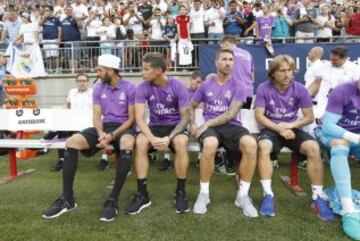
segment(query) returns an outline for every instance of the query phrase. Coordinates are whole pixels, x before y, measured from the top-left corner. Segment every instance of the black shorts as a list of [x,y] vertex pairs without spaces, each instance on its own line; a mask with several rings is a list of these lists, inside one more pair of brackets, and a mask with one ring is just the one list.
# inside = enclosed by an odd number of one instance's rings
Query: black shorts
[[[94,127],[90,127],[80,132],[79,134],[83,135],[89,145],[89,149],[83,150],[80,152],[84,155],[88,157],[95,155],[100,149],[95,146],[98,144],[98,139],[99,137],[97,132],[95,128]],[[116,152],[119,152],[119,141],[123,135],[128,134],[133,136],[136,137],[136,133],[134,129],[130,128],[121,133],[121,134],[118,138],[110,143],[114,148]],[[103,129],[105,133],[110,133],[114,131],[119,127],[122,125],[118,123],[104,123],[103,125]]]
[[295,139],[291,140],[287,140],[274,131],[267,129],[262,129],[259,134],[258,139],[258,141],[263,140],[270,140],[273,144],[272,155],[277,155],[284,146],[290,149],[294,152],[300,157],[305,159],[306,161],[306,157],[300,153],[300,146],[306,141],[310,140],[314,140],[314,139],[311,135],[300,129],[295,128],[291,130],[295,133]]
[[[150,129],[153,135],[157,137],[162,137],[169,136],[173,130],[176,126],[174,125],[161,125],[157,126],[149,126]],[[177,134],[177,135],[181,134],[185,134],[185,135],[189,136],[189,133],[187,129],[184,129],[183,131]],[[175,150],[173,146],[173,142],[171,142],[169,146],[170,150],[174,153],[175,153]],[[151,149],[148,151],[152,151],[154,149]]]
[[241,126],[239,126],[232,124],[225,124],[210,128],[209,128],[199,137],[199,141],[201,145],[206,137],[216,137],[219,143],[219,147],[224,147],[225,150],[231,153],[235,156],[240,160],[241,156],[241,154],[239,148],[239,142],[242,137],[247,135],[251,136],[250,132],[245,128]]

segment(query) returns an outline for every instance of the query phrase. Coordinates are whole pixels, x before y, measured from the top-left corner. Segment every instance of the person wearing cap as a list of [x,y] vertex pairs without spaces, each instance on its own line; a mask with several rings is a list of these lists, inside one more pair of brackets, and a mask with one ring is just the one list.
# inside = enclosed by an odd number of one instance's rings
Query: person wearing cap
[[[167,67],[166,61],[161,53],[147,53],[142,60],[142,73],[144,81],[138,86],[136,91],[135,106],[136,121],[141,133],[136,137],[136,149],[134,163],[137,180],[138,192],[126,210],[127,214],[134,215],[139,213],[145,208],[151,206],[151,201],[147,189],[147,177],[149,165],[148,151],[152,148],[162,151],[167,150],[169,147],[175,154],[174,166],[177,179],[177,185],[175,195],[175,199],[176,213],[184,213],[189,211],[188,202],[185,192],[185,185],[189,160],[187,149],[189,138],[189,134],[186,128],[189,121],[189,110],[190,104],[189,93],[185,85],[176,78],[166,75],[165,71]],[[150,120],[149,125],[145,120],[145,110],[147,104],[150,114]]]
[[101,214],[100,221],[108,222],[113,221],[117,213],[117,200],[131,166],[132,160],[132,153],[135,142],[135,130],[132,128],[135,121],[134,105],[136,88],[133,84],[128,81],[123,79],[119,74],[120,59],[113,55],[101,55],[98,59],[98,76],[101,80],[101,83],[95,86],[93,92],[93,121],[94,127],[88,128],[79,133],[75,134],[67,140],[63,166],[63,194],[43,213],[43,218],[48,219],[53,219],[77,207],[73,192],[73,184],[77,167],[79,150],[86,156],[92,156],[100,150],[112,143],[117,154],[120,159],[116,171],[115,182],[112,191],[105,203]]

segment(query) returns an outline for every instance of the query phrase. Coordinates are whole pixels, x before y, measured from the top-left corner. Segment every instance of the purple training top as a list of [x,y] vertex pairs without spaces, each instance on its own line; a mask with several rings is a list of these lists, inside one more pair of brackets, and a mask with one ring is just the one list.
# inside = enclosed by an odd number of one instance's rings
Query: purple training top
[[287,122],[292,122],[298,119],[298,112],[300,108],[308,108],[312,107],[312,100],[306,88],[301,84],[295,81],[293,81],[283,94],[275,87],[271,81],[267,81],[260,84],[257,90],[255,104],[255,108],[265,108],[265,111],[264,115],[274,123]]
[[100,105],[101,107],[103,118],[103,123],[123,123],[128,120],[129,116],[128,113],[128,109],[129,105],[134,105],[135,95],[136,89],[135,85],[123,79],[121,79],[118,84],[118,85],[112,88],[109,84],[100,83],[95,86],[93,92],[93,105]]
[[358,88],[358,81],[351,81],[345,83],[338,86],[333,89],[328,100],[328,104],[326,110],[327,111],[332,113],[337,114],[342,116],[340,120],[338,121],[337,125],[349,131],[356,133],[360,133],[360,92]]
[[[193,101],[200,103],[203,102],[204,104],[204,110],[203,114],[205,121],[213,119],[219,116],[227,111],[232,101],[240,101],[244,103],[246,102],[246,96],[244,88],[240,87],[234,79],[235,78],[230,78],[224,85],[220,86],[215,75],[207,80],[198,88],[193,97]],[[236,118],[229,122],[232,124],[241,125],[240,118],[236,119]]]
[[275,18],[272,16],[270,15],[266,17],[263,16],[256,19],[259,29],[259,37],[262,39],[266,38],[265,37],[265,36],[270,37],[270,34],[271,30],[275,23]]
[[233,50],[234,56],[234,63],[233,67],[232,74],[236,81],[239,83],[240,87],[245,89],[246,96],[253,96],[253,79],[254,65],[253,60],[251,54],[247,51],[237,47],[236,46]]
[[154,85],[150,82],[146,81],[143,82],[137,87],[135,101],[136,103],[143,104],[147,103],[150,113],[150,126],[169,125],[177,125],[181,119],[180,112],[180,108],[184,107],[188,107],[190,103],[189,93],[187,87],[180,81],[173,77],[168,77],[168,82],[165,86],[159,87]]

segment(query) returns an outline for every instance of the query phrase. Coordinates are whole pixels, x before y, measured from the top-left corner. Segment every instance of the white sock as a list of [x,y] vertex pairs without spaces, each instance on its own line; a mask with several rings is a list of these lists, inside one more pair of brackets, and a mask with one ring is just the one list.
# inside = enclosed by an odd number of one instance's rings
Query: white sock
[[165,152],[164,155],[164,159],[166,159],[170,160],[171,158],[171,154],[167,152]]
[[317,197],[324,198],[323,191],[323,186],[321,185],[313,185],[312,183],[311,187],[312,191],[312,199],[315,200],[316,200]]
[[203,193],[209,195],[209,182],[200,182],[200,193]]
[[352,198],[340,198],[344,214],[345,213],[353,213],[357,211],[354,206],[354,204],[352,200]]
[[264,197],[266,195],[271,195],[272,197],[274,196],[271,186],[271,179],[267,179],[263,180],[260,180],[264,193]]
[[102,159],[103,159],[107,161],[108,157],[108,155],[106,154],[102,154],[101,160]]
[[240,180],[239,191],[238,189],[238,194],[240,197],[248,195],[249,189],[250,189],[250,185],[251,183],[249,182],[245,182],[247,181]]

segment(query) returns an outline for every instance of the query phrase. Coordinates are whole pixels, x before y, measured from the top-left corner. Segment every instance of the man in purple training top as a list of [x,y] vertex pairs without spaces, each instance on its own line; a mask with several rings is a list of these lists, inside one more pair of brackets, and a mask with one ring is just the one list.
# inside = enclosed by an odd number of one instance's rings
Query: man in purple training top
[[[219,49],[216,55],[216,59],[217,75],[208,78],[198,89],[192,99],[191,118],[191,126],[192,134],[197,137],[202,145],[202,153],[200,163],[200,191],[196,202],[194,206],[194,213],[199,214],[205,214],[207,211],[207,207],[210,202],[209,187],[212,174],[214,170],[215,162],[215,155],[218,147],[223,146],[228,151],[235,152],[240,161],[239,170],[241,176],[240,185],[235,202],[236,206],[243,209],[244,216],[253,217],[258,217],[258,212],[254,207],[248,194],[251,180],[253,176],[256,165],[256,159],[257,147],[256,140],[250,134],[248,130],[241,126],[241,123],[235,118],[246,100],[246,95],[243,89],[231,75],[234,62],[234,55],[231,50]],[[201,127],[197,128],[195,123],[194,112],[196,108],[200,103],[204,103],[204,116],[205,122]]]
[[[165,74],[167,64],[161,53],[148,53],[143,57],[142,64],[142,71],[144,82],[138,86],[136,92],[135,105],[136,121],[141,132],[136,139],[135,168],[137,178],[138,192],[126,210],[127,214],[134,215],[140,213],[141,210],[151,205],[147,189],[147,175],[149,167],[148,152],[151,147],[161,151],[170,148],[175,154],[174,166],[177,179],[177,184],[175,196],[176,213],[184,213],[189,211],[187,198],[185,192],[185,185],[189,160],[187,149],[189,138],[186,128],[189,121],[189,94],[186,86],[176,79]],[[145,120],[145,110],[147,104],[150,112],[150,121],[148,125]]]
[[238,47],[236,47],[236,38],[232,36],[224,36],[220,42],[221,49],[225,49],[232,50],[234,54],[234,66],[231,73],[235,80],[239,82],[240,86],[245,89],[245,93],[247,98],[246,103],[251,105],[251,100],[253,95],[254,89],[254,65],[252,57],[249,52]]
[[[271,188],[272,166],[270,156],[272,152],[278,153],[284,145],[300,155],[304,155],[308,161],[307,172],[312,184],[312,207],[320,218],[329,221],[334,220],[334,215],[329,208],[328,203],[324,200],[323,185],[323,166],[321,161],[320,148],[317,142],[307,133],[299,129],[313,122],[312,100],[305,87],[299,83],[293,80],[295,68],[295,62],[289,55],[279,55],[271,62],[268,74],[270,80],[260,84],[257,90],[255,105],[255,116],[256,120],[262,127],[258,139],[259,156],[258,164],[259,172],[264,193],[263,201],[260,209],[260,213],[265,216],[275,216],[275,204],[273,192]],[[300,108],[304,116],[298,120],[298,112]]]
[[96,85],[93,91],[93,122],[94,126],[74,135],[67,140],[63,166],[63,192],[60,198],[55,201],[49,209],[44,212],[43,218],[48,219],[55,218],[77,207],[73,193],[73,184],[77,167],[79,150],[86,156],[91,156],[101,149],[105,148],[109,144],[113,145],[120,158],[116,172],[115,182],[111,193],[104,205],[100,220],[106,222],[113,221],[117,213],[117,200],[132,164],[132,152],[135,142],[135,131],[132,127],[135,121],[134,105],[136,88],[133,84],[125,80],[119,75],[120,59],[113,55],[101,55],[98,60],[98,77],[102,80],[101,84]]
[[315,134],[317,138],[330,152],[330,168],[335,183],[336,191],[340,199],[342,207],[342,223],[344,232],[350,237],[355,240],[360,240],[360,210],[357,209],[352,198],[351,175],[348,159],[349,155],[353,155],[359,159],[360,157],[360,81],[352,81],[341,84],[333,89],[329,97],[325,113],[323,117],[321,127],[315,130]]

